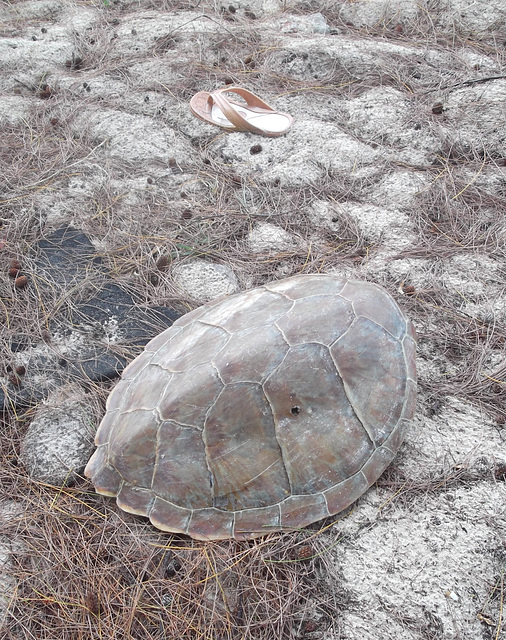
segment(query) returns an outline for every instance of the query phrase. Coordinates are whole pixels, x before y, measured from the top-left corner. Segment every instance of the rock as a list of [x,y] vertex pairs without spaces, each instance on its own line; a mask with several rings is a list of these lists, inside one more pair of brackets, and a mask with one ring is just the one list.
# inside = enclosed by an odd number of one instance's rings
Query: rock
[[408,216],[392,207],[379,207],[370,204],[354,203],[344,203],[341,208],[355,223],[367,242],[386,246],[390,249],[399,250],[411,245],[415,239]]
[[235,274],[230,268],[224,265],[207,262],[203,260],[195,260],[195,261],[181,264],[174,268],[173,273],[174,278],[177,284],[186,295],[200,302],[206,302],[224,295],[228,295],[239,291],[239,286]]
[[216,146],[227,162],[233,163],[238,174],[244,177],[252,175],[259,184],[280,187],[293,187],[308,186],[322,178],[329,170],[344,171],[352,171],[364,166],[371,165],[378,160],[379,152],[370,146],[343,132],[341,127],[332,122],[315,123],[313,119],[307,118],[303,115],[295,123],[288,136],[262,141],[261,146],[265,150],[257,155],[251,155],[251,140],[238,133],[231,134],[217,142]]
[[38,253],[35,263],[41,286],[47,285],[47,280],[62,286],[79,277],[83,278],[84,270],[88,267],[99,267],[102,263],[101,258],[96,255],[96,250],[87,235],[70,225],[61,227],[38,242]]
[[291,14],[284,15],[279,21],[279,26],[282,33],[295,33],[299,32],[306,33],[328,34],[331,32],[331,28],[326,19],[320,12],[315,13],[303,16],[298,16]]
[[11,362],[24,368],[24,374],[16,377],[8,376],[0,389],[0,407],[7,405],[11,407],[34,404],[46,398],[51,390],[73,381],[94,382],[112,379],[119,376],[129,359],[138,354],[136,348],[143,346],[158,333],[171,325],[181,314],[167,307],[147,307],[141,304],[137,295],[111,280],[106,273],[91,241],[82,231],[68,225],[60,228],[39,242],[34,271],[34,275],[41,288],[51,287],[64,302],[53,316],[46,333],[46,341],[36,341],[31,334],[16,334],[11,339]]
[[343,3],[339,10],[340,17],[343,21],[348,22],[358,27],[363,26],[373,27],[382,24],[388,25],[400,23],[407,21],[414,21],[417,17],[420,8],[415,0],[397,0],[393,2],[390,0],[355,0],[352,2]]
[[292,235],[285,230],[270,223],[260,223],[251,231],[248,237],[248,246],[254,253],[267,251],[278,252],[290,250],[294,249],[296,245]]
[[94,449],[94,426],[96,415],[89,397],[76,385],[70,385],[51,395],[46,403],[40,405],[22,441],[21,448],[21,459],[31,478],[35,480],[49,483],[58,486],[71,483],[83,469]]

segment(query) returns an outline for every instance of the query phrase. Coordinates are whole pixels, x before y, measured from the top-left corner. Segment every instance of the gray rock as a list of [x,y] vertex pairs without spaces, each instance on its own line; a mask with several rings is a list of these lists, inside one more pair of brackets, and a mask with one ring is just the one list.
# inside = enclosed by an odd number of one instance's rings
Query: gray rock
[[302,16],[298,16],[290,14],[283,14],[279,21],[280,31],[287,33],[293,33],[300,32],[305,33],[329,34],[331,30],[330,26],[327,22],[326,18],[320,12]]
[[38,408],[21,445],[21,459],[32,479],[49,483],[57,486],[71,483],[84,468],[94,448],[93,438],[95,417],[91,403],[84,392],[75,385],[68,385],[56,393],[50,395],[47,402]]
[[86,234],[70,225],[64,225],[46,237],[40,240],[38,244],[38,255],[36,261],[36,265],[42,286],[46,286],[45,283],[57,283],[61,286],[83,278],[83,272],[88,268],[101,268],[102,259],[97,255],[94,246]]
[[260,223],[248,234],[248,244],[252,252],[259,253],[265,251],[277,252],[293,250],[296,246],[296,242],[290,233],[278,226],[268,223]]
[[173,275],[178,285],[184,292],[188,296],[200,302],[206,302],[218,297],[235,293],[240,289],[234,272],[228,267],[224,265],[207,262],[203,260],[196,260],[191,262],[178,265],[173,271]]

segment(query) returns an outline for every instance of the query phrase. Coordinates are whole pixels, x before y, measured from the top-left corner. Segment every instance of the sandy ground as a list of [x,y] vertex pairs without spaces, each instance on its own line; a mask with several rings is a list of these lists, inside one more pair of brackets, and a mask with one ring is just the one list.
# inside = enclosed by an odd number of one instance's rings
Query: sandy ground
[[[418,334],[419,404],[413,426],[392,466],[349,512],[319,536],[312,594],[303,615],[293,611],[271,625],[245,625],[241,615],[222,634],[189,625],[180,638],[277,638],[469,640],[506,638],[504,591],[506,564],[506,292],[506,62],[506,3],[502,0],[381,0],[329,1],[228,0],[224,3],[159,0],[40,0],[0,2],[1,260],[3,389],[8,389],[18,356],[11,349],[14,337],[30,333],[33,350],[46,343],[48,319],[94,279],[42,293],[32,285],[17,288],[7,272],[15,258],[30,276],[38,241],[67,223],[88,234],[112,281],[133,288],[146,306],[171,306],[183,313],[210,299],[297,273],[328,272],[370,280],[386,287],[413,320]],[[155,605],[136,628],[123,623],[126,610],[134,611],[140,598],[124,587],[125,611],[111,609],[100,618],[93,596],[73,593],[63,582],[33,582],[44,556],[28,534],[36,487],[17,460],[34,409],[6,413],[0,529],[1,638],[149,638],[176,637]],[[195,119],[187,104],[194,93],[229,85],[244,86],[296,119],[288,135],[277,138],[225,132]],[[121,531],[130,552],[165,541],[132,517]],[[82,479],[73,495],[87,501],[87,528],[94,528],[92,508],[107,509],[112,523],[124,517],[113,504],[86,496],[91,487]],[[48,511],[42,522],[49,540],[61,515]],[[76,555],[66,559],[69,575],[83,570]],[[85,390],[98,406],[108,387]],[[161,581],[156,602],[169,606]],[[55,489],[44,498],[53,506]],[[31,573],[20,557],[30,557]]]

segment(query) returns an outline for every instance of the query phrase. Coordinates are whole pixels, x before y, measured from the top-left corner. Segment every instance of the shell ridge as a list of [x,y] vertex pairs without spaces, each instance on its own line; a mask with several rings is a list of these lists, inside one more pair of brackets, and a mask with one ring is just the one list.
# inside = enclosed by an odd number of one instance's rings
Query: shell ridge
[[293,491],[293,487],[288,473],[283,450],[280,441],[278,437],[279,423],[275,416],[276,415],[271,400],[267,394],[264,389],[264,385],[270,377],[274,374],[284,361],[288,354],[290,350],[287,350],[287,352],[281,361],[275,369],[267,376],[262,385],[262,389],[270,409],[273,420],[274,426],[274,434],[280,453],[281,460],[283,464],[283,468],[287,479],[287,483],[290,489],[290,495]]
[[[289,348],[292,346],[289,342],[282,328],[279,326],[278,321],[282,318],[277,318],[279,319],[274,322],[274,324],[280,333],[282,338]],[[281,361],[276,368],[276,369],[281,365]],[[272,372],[270,373],[268,377],[274,373]],[[284,361],[285,356],[286,358],[287,353],[283,358]],[[291,308],[290,309],[292,308],[294,303],[293,303]]]
[[[220,336],[220,340],[225,336],[225,341],[216,353],[218,353],[228,342],[231,336],[230,332],[226,329],[219,325],[202,321],[199,317],[188,324],[183,326],[177,335],[185,333],[181,338],[178,344],[179,349],[176,351],[176,355],[171,355],[167,360],[167,353],[163,358],[163,351],[169,346],[169,342],[164,342],[156,352],[149,363],[160,365],[162,369],[172,373],[181,373],[183,369],[186,370],[208,362],[208,357],[204,360],[197,359],[190,364],[186,361],[193,354],[201,354],[202,347],[206,348],[205,339],[210,337],[209,334],[202,334],[195,340],[188,345],[187,334],[192,330],[197,331],[199,327],[203,328],[207,331],[212,330],[216,331],[214,337]],[[166,363],[167,367],[161,366],[160,361]],[[201,344],[204,338],[204,345]],[[158,362],[152,362],[158,359]]]
[[[405,362],[408,364],[409,360],[408,354],[406,348],[406,344],[412,341],[413,343],[413,348],[416,355],[416,341],[412,338],[406,333],[401,341],[402,345],[402,349],[404,357]],[[416,385],[417,380],[412,378],[408,373],[407,379],[413,381]],[[416,367],[414,371],[416,375]]]
[[[406,381],[410,379],[408,375],[408,359],[405,348],[404,341],[408,334],[408,321],[404,313],[400,312],[405,324],[404,333],[398,338],[385,328],[385,326],[363,314],[357,315],[354,308],[353,309],[356,316],[347,331],[334,342],[331,347],[337,344],[354,326],[361,318],[363,318],[375,325],[379,327],[397,343],[400,347],[403,355],[404,367],[406,375]],[[375,439],[369,431],[364,421],[360,416],[355,406],[350,400],[346,383],[340,371],[336,360],[334,360],[337,371],[343,383],[344,390],[349,403],[354,413],[368,435],[376,450],[378,446]],[[404,387],[404,395],[406,395],[407,381]],[[416,385],[416,380],[411,381]],[[395,427],[391,430],[395,432]],[[407,400],[405,397],[404,405]],[[395,426],[399,424],[398,420]]]
[[[171,419],[173,418],[162,420],[164,419],[160,418],[160,422],[172,422],[177,425],[186,428],[190,428],[195,430],[201,433],[203,429],[194,424],[187,423],[177,420]],[[158,408],[155,409],[158,410]]]
[[329,517],[331,515],[327,498],[325,494],[325,491],[321,491],[320,494],[321,494],[323,498],[325,503],[325,507],[328,515]]
[[382,324],[364,313],[357,313],[354,306],[354,302],[350,301],[354,312],[356,317],[350,326],[351,327],[357,321],[361,318],[364,318],[382,329],[391,337],[397,342],[400,342],[402,345],[403,340],[406,335],[406,327],[407,323],[404,314],[401,313],[401,316],[405,323],[405,327],[401,339],[397,336],[393,334]]
[[[291,281],[295,281],[302,277],[313,278],[316,287],[319,287],[320,283],[316,284],[316,280],[325,281],[334,280],[334,285],[342,284],[339,290],[328,295],[340,295],[340,293],[350,281],[330,273],[304,274],[299,273],[285,279],[281,282],[287,283]],[[274,294],[277,294],[293,302],[294,302],[302,297],[291,297],[287,291],[280,291],[275,289],[276,285],[279,285],[279,280],[271,283],[266,283],[260,287]],[[316,292],[312,294],[307,295],[320,295]],[[306,296],[301,296],[305,298]]]
[[[276,431],[274,426],[274,437],[278,452],[278,456],[274,461],[253,477],[249,478],[243,485],[243,489],[249,485],[264,474],[270,469],[281,461],[282,465],[282,469],[285,475],[286,485],[292,490],[289,477],[287,472],[282,449],[278,440]],[[205,432],[209,415],[206,413],[205,427],[202,435],[204,442],[206,463],[211,475],[212,480],[211,485],[213,497],[213,507],[219,509],[215,504],[215,499],[222,497],[214,495],[214,475],[209,460],[207,442],[206,444]],[[276,424],[272,405],[261,383],[248,381],[246,384],[253,385],[259,388],[269,410],[272,424]],[[242,446],[248,445],[246,443],[242,443],[232,450],[227,449],[226,454],[228,456],[230,452],[238,449]],[[217,396],[215,403],[219,398],[226,388],[225,386]],[[256,506],[250,509],[255,509],[262,508]],[[242,384],[244,383],[238,382],[232,384]],[[240,509],[239,511],[245,511],[248,509]],[[216,460],[220,459],[217,456]]]
[[349,404],[354,414],[361,425],[365,433],[376,450],[378,447],[376,441],[372,434],[367,427],[363,418],[361,418],[356,408],[350,400],[349,393],[348,395],[347,385],[344,380],[336,364],[336,368],[341,380],[343,384],[343,389]]
[[[285,360],[288,356],[290,352],[291,345],[287,342],[288,346],[290,347],[284,355],[280,362],[278,364],[265,378],[261,384],[262,388],[262,390],[269,379],[270,379],[283,364]],[[279,327],[278,328],[283,335],[283,339],[285,339],[283,333]],[[271,406],[271,410],[272,410],[272,406],[269,400],[269,405]],[[267,397],[266,393],[264,395]]]
[[[118,500],[118,496],[121,491],[121,490],[125,483],[125,479],[124,481],[123,477],[119,485],[116,495],[116,503],[119,507]],[[118,475],[120,475],[119,473],[118,471]],[[115,470],[117,471],[116,468]],[[113,466],[112,464],[111,466]]]
[[236,528],[236,512],[235,510],[232,514],[232,522],[231,527],[232,537],[235,538]]
[[[290,301],[293,303],[295,299],[290,298],[285,292],[274,290],[269,286],[272,283],[267,283],[263,285],[260,288],[265,290],[272,294],[280,297]],[[275,281],[272,285],[276,285]],[[293,279],[297,276],[292,276]]]
[[[167,342],[172,341],[182,331],[183,327],[179,326],[175,326],[179,319],[173,323],[173,325],[160,334],[154,337],[146,346],[146,350],[150,349],[149,350],[149,353],[156,355],[160,350],[166,346]],[[168,339],[163,342],[159,347],[154,350],[148,348],[156,341],[159,340],[161,335],[167,335],[169,332],[175,334],[168,337]],[[185,316],[181,316],[182,319]],[[174,331],[170,330],[174,329]]]
[[[220,397],[225,390],[227,386],[226,383],[222,381],[223,383],[223,387],[216,396],[214,400],[210,405],[208,409],[205,414],[205,417],[203,422],[204,426],[203,427],[202,432],[204,432],[209,418],[212,411],[216,405]],[[220,380],[221,382],[221,377]]]
[[[369,484],[365,475],[363,472],[363,469],[369,460],[367,460],[360,469],[345,479],[327,488],[320,492],[323,496],[329,512],[329,516],[332,515],[337,515],[331,513],[328,507],[328,503],[327,499],[326,494],[332,491],[337,487],[344,485],[354,478],[358,476],[362,476],[367,483],[369,486]],[[377,450],[383,447],[378,447]]]
[[[255,476],[249,479],[244,485],[244,487],[246,487],[253,482],[258,478],[264,474],[271,468],[276,465],[278,461],[276,460],[270,464],[266,467],[259,473]],[[242,446],[244,445],[239,445]]]
[[[397,342],[403,342],[398,337],[393,334],[383,325],[367,315],[362,313],[363,314],[358,315],[357,313],[357,320],[360,318],[364,318],[368,320],[375,325],[380,327],[391,337]],[[405,336],[405,332],[404,330],[404,334]]]
[[390,447],[384,444],[380,447],[380,448],[385,450],[391,454],[393,456],[397,455],[396,454],[396,452]]
[[160,439],[160,435],[162,420],[161,422],[158,406],[154,411],[155,415],[155,419],[157,419],[158,424],[156,432],[155,457],[155,462],[153,466],[153,472],[151,478],[150,488],[153,494],[154,494],[153,488],[154,480],[156,474],[158,470],[159,462],[160,446],[161,444]]
[[[226,384],[222,379],[219,371],[213,362],[211,361],[211,365],[216,371],[217,376],[224,387],[219,391],[213,403],[211,404],[206,412],[203,423],[205,424],[202,428],[195,424],[183,422],[179,420],[174,420],[173,418],[169,418],[164,420],[160,414],[160,408],[159,406],[155,408],[159,416],[161,421],[169,420],[180,426],[192,428],[198,431],[203,432],[205,428],[206,423],[210,413],[214,407],[219,397],[223,391],[226,386]],[[196,365],[187,370],[190,371],[201,365]],[[170,383],[170,381],[164,389],[164,393]]]
[[378,446],[374,438],[364,423],[363,419],[359,416],[356,409],[350,399],[349,394],[347,389],[347,385],[337,363],[332,354],[331,347],[333,346],[351,330],[356,321],[356,318],[351,324],[347,331],[335,341],[328,348],[329,354],[331,359],[334,364],[336,371],[343,386],[344,393],[353,413],[362,427],[366,435],[376,450]]
[[355,317],[352,321],[348,327],[338,338],[328,345],[326,345],[329,349],[336,345],[340,340],[344,339],[347,334],[352,331],[354,327],[357,322],[359,317],[356,313],[352,302],[348,301],[351,304]]
[[217,322],[211,322],[207,321],[204,319],[199,318],[194,321],[195,323],[199,323],[206,326],[222,330],[226,333],[228,334],[229,338],[230,338],[233,332],[232,332],[228,329]]
[[120,490],[123,483],[127,482],[120,472],[109,458],[108,463],[112,469],[116,472],[121,479],[121,483],[120,485],[117,493],[119,493]]
[[339,294],[342,297],[346,299],[350,302],[352,302],[352,299],[348,298],[347,294],[343,293],[344,289],[348,288],[352,288],[353,286],[358,285],[361,287],[368,287],[372,288],[376,290],[382,294],[387,293],[388,296],[391,297],[389,293],[381,286],[373,282],[366,280],[361,281],[356,279],[345,279],[345,282]]
[[[207,412],[204,422],[204,427],[201,432],[201,437],[204,449],[204,456],[207,469],[209,476],[210,491],[213,505],[214,507],[215,495],[215,479],[210,465],[208,449],[205,437],[205,432],[208,414]],[[220,392],[218,396],[222,393]]]
[[191,509],[193,510],[190,510],[190,513],[187,524],[185,528],[185,532],[183,533],[187,534],[190,529],[194,514],[196,510],[195,509]]
[[233,333],[224,328],[219,325],[215,325],[211,323],[202,323],[208,326],[222,329],[228,334],[228,338],[219,350],[215,353],[210,361],[211,364],[216,371],[218,378],[225,387],[226,383],[221,376],[219,369],[215,363],[214,359],[225,349],[230,342],[232,338]]
[[[153,352],[148,352],[151,354],[151,358],[145,362],[143,366],[139,370],[134,372],[134,374],[131,374],[132,364],[137,361],[137,357],[130,361],[123,371],[121,378],[112,390],[110,395],[107,399],[106,404],[106,409],[109,400],[115,389],[119,384],[124,382],[130,384],[127,386],[131,386],[139,374],[146,369],[149,365],[154,354]],[[132,377],[127,377],[130,375]],[[142,353],[139,355],[143,355]]]
[[150,490],[152,497],[151,501],[150,502],[149,507],[146,511],[146,517],[150,519],[151,513],[154,507],[157,496],[151,489]]
[[[204,424],[203,428],[201,432],[201,436],[204,448],[205,458],[207,468],[209,475],[210,486],[211,490],[212,501],[212,505],[214,508],[215,498],[215,480],[213,472],[210,463],[209,456],[209,452],[206,440],[206,429],[208,420],[212,411],[218,402],[219,398],[225,390],[227,385],[222,381],[224,386],[216,396],[214,402],[210,406],[207,411],[204,420]],[[210,364],[217,369],[213,363]],[[218,370],[218,376],[221,378]]]
[[[410,401],[408,387],[410,386],[406,383],[405,395],[404,400],[402,411],[399,420],[406,419],[406,416],[410,421],[413,417],[413,412],[408,411],[408,416],[405,415],[405,410],[409,407]],[[406,382],[411,382],[415,388],[414,393],[414,398],[411,400],[416,402],[417,390],[417,383],[408,378]]]
[[363,312],[359,314],[355,308],[355,302],[360,302],[360,300],[355,300],[352,295],[348,294],[349,297],[343,292],[347,285],[366,285],[371,288],[382,294],[382,298],[386,294],[388,301],[394,303],[394,309],[402,318],[404,322],[404,329],[401,338],[402,339],[407,335],[408,329],[408,319],[398,305],[397,305],[388,291],[375,283],[366,281],[362,282],[355,280],[348,280],[342,290],[338,295],[349,302],[357,319],[361,317],[365,318],[383,329],[396,340],[400,339],[400,337],[392,334],[386,327]]
[[[150,367],[157,367],[161,369],[161,370],[170,373],[172,377],[173,376],[175,372],[168,368],[163,366],[160,362],[156,362],[154,363],[150,363],[148,364],[152,366]],[[139,372],[140,374],[144,369]],[[170,380],[169,382],[166,384],[169,384]],[[165,392],[165,388],[166,388],[165,386],[164,390]]]
[[[218,378],[223,385],[224,388],[226,386],[226,382],[224,381],[222,377],[219,369],[216,365],[213,359],[209,362],[216,372],[216,374]],[[207,413],[206,415],[206,420],[207,418]]]
[[[116,411],[120,411],[120,407],[110,408],[112,403],[116,400],[115,396],[120,392],[120,388],[116,394],[115,391],[119,384],[123,380],[120,380],[113,388],[110,393],[106,401],[105,407],[106,411],[111,413]],[[126,390],[130,389],[133,379],[124,382],[128,382]]]
[[[157,414],[160,419],[163,420],[159,414],[159,403],[153,407],[147,406],[142,406],[138,405],[130,410],[126,410],[122,413],[131,413],[141,409],[152,411]],[[174,376],[174,372],[170,372],[170,377],[164,386],[162,391],[160,393],[159,398],[163,397],[169,385],[173,382]],[[159,366],[160,369],[164,371],[169,371],[160,365],[156,364],[151,365],[154,366]]]

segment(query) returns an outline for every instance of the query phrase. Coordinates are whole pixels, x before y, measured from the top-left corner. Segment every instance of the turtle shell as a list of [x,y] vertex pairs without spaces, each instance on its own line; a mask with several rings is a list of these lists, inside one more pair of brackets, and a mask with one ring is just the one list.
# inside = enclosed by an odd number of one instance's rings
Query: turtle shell
[[129,364],[107,401],[107,410],[95,436],[97,448],[85,470],[99,493],[116,497],[118,505],[127,512],[146,516],[161,530],[186,534],[198,539],[253,538],[269,532],[299,528],[341,511],[357,499],[379,477],[397,453],[416,405],[415,333],[410,322],[385,290],[374,284],[325,275],[299,275],[213,302],[184,315],[149,343],[142,354]]

